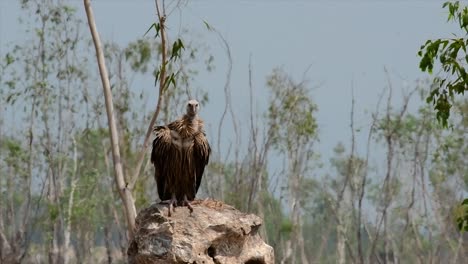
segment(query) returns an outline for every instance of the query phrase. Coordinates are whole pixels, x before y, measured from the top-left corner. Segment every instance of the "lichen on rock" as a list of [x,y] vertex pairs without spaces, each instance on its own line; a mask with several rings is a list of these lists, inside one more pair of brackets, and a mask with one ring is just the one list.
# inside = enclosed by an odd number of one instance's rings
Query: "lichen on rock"
[[262,223],[262,219],[256,215],[243,213],[230,206],[216,200],[197,200],[191,204],[195,210],[191,214],[187,207],[177,207],[170,217],[168,217],[167,205],[156,203],[142,210],[138,215],[136,221],[136,233],[134,238],[131,242],[128,251],[128,258],[130,264],[152,263],[229,264],[233,263],[262,264],[274,264],[274,257],[273,248],[265,243],[257,232]]

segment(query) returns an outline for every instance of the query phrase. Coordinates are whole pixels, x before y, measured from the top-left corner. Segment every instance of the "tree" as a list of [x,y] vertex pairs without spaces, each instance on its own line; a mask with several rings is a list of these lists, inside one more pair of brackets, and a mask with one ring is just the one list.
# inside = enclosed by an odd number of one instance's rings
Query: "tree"
[[[437,119],[446,127],[450,116],[450,112],[454,102],[454,98],[455,94],[462,95],[468,90],[468,73],[466,68],[468,61],[468,54],[467,50],[468,44],[468,6],[462,4],[458,1],[454,2],[445,2],[442,8],[448,8],[448,21],[456,22],[464,34],[464,36],[447,39],[428,40],[424,45],[422,45],[418,54],[421,58],[420,65],[421,70],[432,73],[437,59],[438,59],[443,71],[448,77],[438,77],[434,78],[433,88],[426,100],[429,103],[434,103],[434,107],[437,111]],[[465,199],[460,206],[460,210],[467,212],[460,214],[457,218],[458,225],[460,230],[468,231],[468,210],[465,209],[468,203],[468,199]]]
[[312,162],[315,156],[313,145],[317,142],[317,123],[314,115],[317,110],[316,104],[312,101],[306,81],[304,80],[297,82],[281,69],[275,68],[267,78],[267,87],[270,89],[271,93],[267,115],[267,120],[269,129],[268,133],[271,138],[271,144],[276,151],[285,158],[286,165],[285,172],[285,188],[288,192],[288,203],[290,214],[291,231],[289,237],[285,238],[283,251],[284,251],[281,263],[296,263],[296,257],[300,256],[300,263],[308,263],[305,251],[302,223],[303,208],[309,191],[312,191],[308,187],[314,184],[313,180],[309,177],[313,167]]
[[[30,32],[34,32],[31,40],[23,45],[17,45],[6,56],[7,72],[4,72],[6,82],[2,104],[10,106],[10,111],[23,109],[23,112],[19,111],[19,116],[25,125],[17,127],[26,131],[18,149],[27,149],[28,161],[24,163],[19,161],[17,165],[26,164],[26,176],[21,188],[25,196],[24,209],[17,212],[20,217],[25,219],[22,227],[17,229],[18,235],[15,243],[10,243],[17,250],[16,261],[22,261],[29,249],[32,234],[39,225],[35,222],[31,225],[27,224],[37,216],[46,217],[44,223],[48,238],[42,242],[48,247],[48,262],[54,263],[67,261],[67,252],[70,245],[70,210],[73,206],[73,200],[64,200],[64,194],[74,180],[73,163],[73,139],[75,121],[84,113],[78,110],[88,76],[83,65],[85,57],[77,57],[83,46],[79,29],[80,24],[75,15],[75,10],[59,1],[21,1],[22,9],[30,12],[31,20],[34,24]],[[35,182],[41,182],[40,191],[34,190]],[[39,198],[33,206],[32,199],[33,195]],[[13,173],[10,177],[17,178],[21,173]],[[22,133],[9,135],[17,139]],[[28,143],[23,143],[25,137]]]
[[115,174],[115,179],[124,207],[127,223],[127,228],[130,237],[133,237],[135,226],[136,211],[133,196],[125,181],[120,153],[119,140],[114,111],[114,107],[108,74],[104,59],[104,55],[101,47],[101,43],[94,19],[94,17],[89,0],[84,0],[86,12],[88,18],[88,22],[94,43],[103,87],[110,134],[111,135],[112,149]]
[[93,12],[89,0],[84,0],[84,4],[89,26],[96,52],[96,54],[104,95],[109,131],[111,136],[113,160],[115,174],[114,175],[118,190],[122,201],[127,222],[127,228],[130,239],[134,234],[136,213],[135,200],[132,193],[141,171],[141,168],[145,160],[146,152],[155,122],[160,112],[164,93],[166,92],[170,85],[176,86],[176,77],[177,73],[169,71],[170,62],[174,62],[181,58],[181,52],[185,48],[181,39],[177,39],[173,44],[169,54],[168,42],[166,30],[166,9],[163,2],[162,9],[158,0],[155,1],[157,14],[158,22],[152,24],[147,32],[154,28],[156,35],[161,37],[161,66],[156,70],[155,77],[155,83],[159,83],[158,96],[158,101],[145,135],[143,144],[136,161],[136,165],[131,176],[126,178],[123,168],[118,132],[114,110],[114,106],[108,71],[106,66],[104,54],[101,42],[96,26]]

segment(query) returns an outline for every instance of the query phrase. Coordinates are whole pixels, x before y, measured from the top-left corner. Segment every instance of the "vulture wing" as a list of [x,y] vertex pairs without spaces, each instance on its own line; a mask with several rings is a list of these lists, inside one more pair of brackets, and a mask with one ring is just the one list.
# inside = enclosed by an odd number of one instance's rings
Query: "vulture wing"
[[171,150],[171,138],[170,129],[165,126],[159,126],[155,129],[156,131],[156,136],[153,142],[153,146],[151,156],[151,161],[154,165],[155,169],[155,180],[156,180],[159,198],[162,200],[167,200],[171,199],[171,195],[167,189],[168,189],[167,183],[168,179],[168,170],[171,168],[168,168],[168,154]]
[[211,150],[210,146],[206,137],[206,133],[200,132],[194,136],[194,148],[193,155],[195,167],[196,177],[196,185],[195,194],[197,193],[201,183],[201,181],[205,167],[208,163]]

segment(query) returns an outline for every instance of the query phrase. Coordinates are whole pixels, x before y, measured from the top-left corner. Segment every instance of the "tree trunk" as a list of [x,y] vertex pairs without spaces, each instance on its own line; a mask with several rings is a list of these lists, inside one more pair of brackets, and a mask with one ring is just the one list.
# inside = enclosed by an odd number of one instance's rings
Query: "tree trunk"
[[340,264],[345,264],[346,262],[346,253],[345,249],[346,239],[346,227],[343,223],[340,216],[339,215],[340,219],[339,223],[337,223],[337,263]]
[[281,261],[281,264],[292,263],[287,261],[292,257],[292,249],[291,240],[288,240],[284,243],[283,248],[283,257]]
[[112,261],[111,238],[111,233],[109,230],[109,226],[106,224],[104,227],[105,242],[107,258],[107,263],[110,264],[111,264],[113,260]]
[[307,264],[309,263],[307,257],[305,250],[304,239],[302,227],[302,222],[299,218],[299,237],[298,244],[301,255],[301,263],[303,264]]
[[123,204],[124,213],[126,217],[128,234],[130,238],[133,238],[135,227],[136,210],[133,197],[131,191],[127,188],[127,184],[125,180],[120,153],[119,140],[117,128],[114,113],[113,102],[109,79],[107,69],[106,67],[100,39],[96,26],[92,9],[91,8],[90,0],[84,0],[84,5],[88,20],[88,24],[91,32],[96,52],[97,59],[102,83],[104,92],[104,96],[108,121],[109,131],[111,136],[112,148],[115,175],[115,182],[117,186],[119,194]]
[[[50,237],[49,241],[48,258],[48,263],[53,264],[58,264],[59,247],[58,249],[57,222],[57,218],[53,219],[50,219],[49,226]],[[48,185],[48,193],[47,191],[48,203],[52,206],[48,209],[49,216],[51,217],[55,216],[56,212],[54,206],[56,205],[55,200],[55,191],[53,181],[53,173],[51,168],[49,168]]]
[[65,220],[64,237],[64,243],[63,247],[64,257],[64,263],[69,263],[69,253],[71,238],[71,221],[74,202],[74,195],[77,183],[77,179],[75,179],[78,167],[77,147],[75,138],[72,135],[74,155],[73,158],[74,162],[73,171],[71,177],[71,187],[68,205],[67,215]]

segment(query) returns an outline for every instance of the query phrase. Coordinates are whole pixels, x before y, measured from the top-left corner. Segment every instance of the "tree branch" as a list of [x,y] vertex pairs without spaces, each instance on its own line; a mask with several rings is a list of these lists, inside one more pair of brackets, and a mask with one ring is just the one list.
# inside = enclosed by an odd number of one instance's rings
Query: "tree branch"
[[132,191],[136,183],[140,174],[142,165],[144,161],[145,156],[149,143],[154,124],[160,112],[164,90],[166,85],[167,77],[166,69],[167,61],[167,40],[165,23],[166,17],[165,12],[161,13],[159,5],[158,0],[155,0],[155,2],[160,29],[161,37],[161,58],[162,60],[161,65],[161,69],[159,73],[159,83],[158,100],[156,106],[156,108],[146,132],[143,145],[138,155],[137,164],[133,173],[133,175],[129,185],[128,186]]

